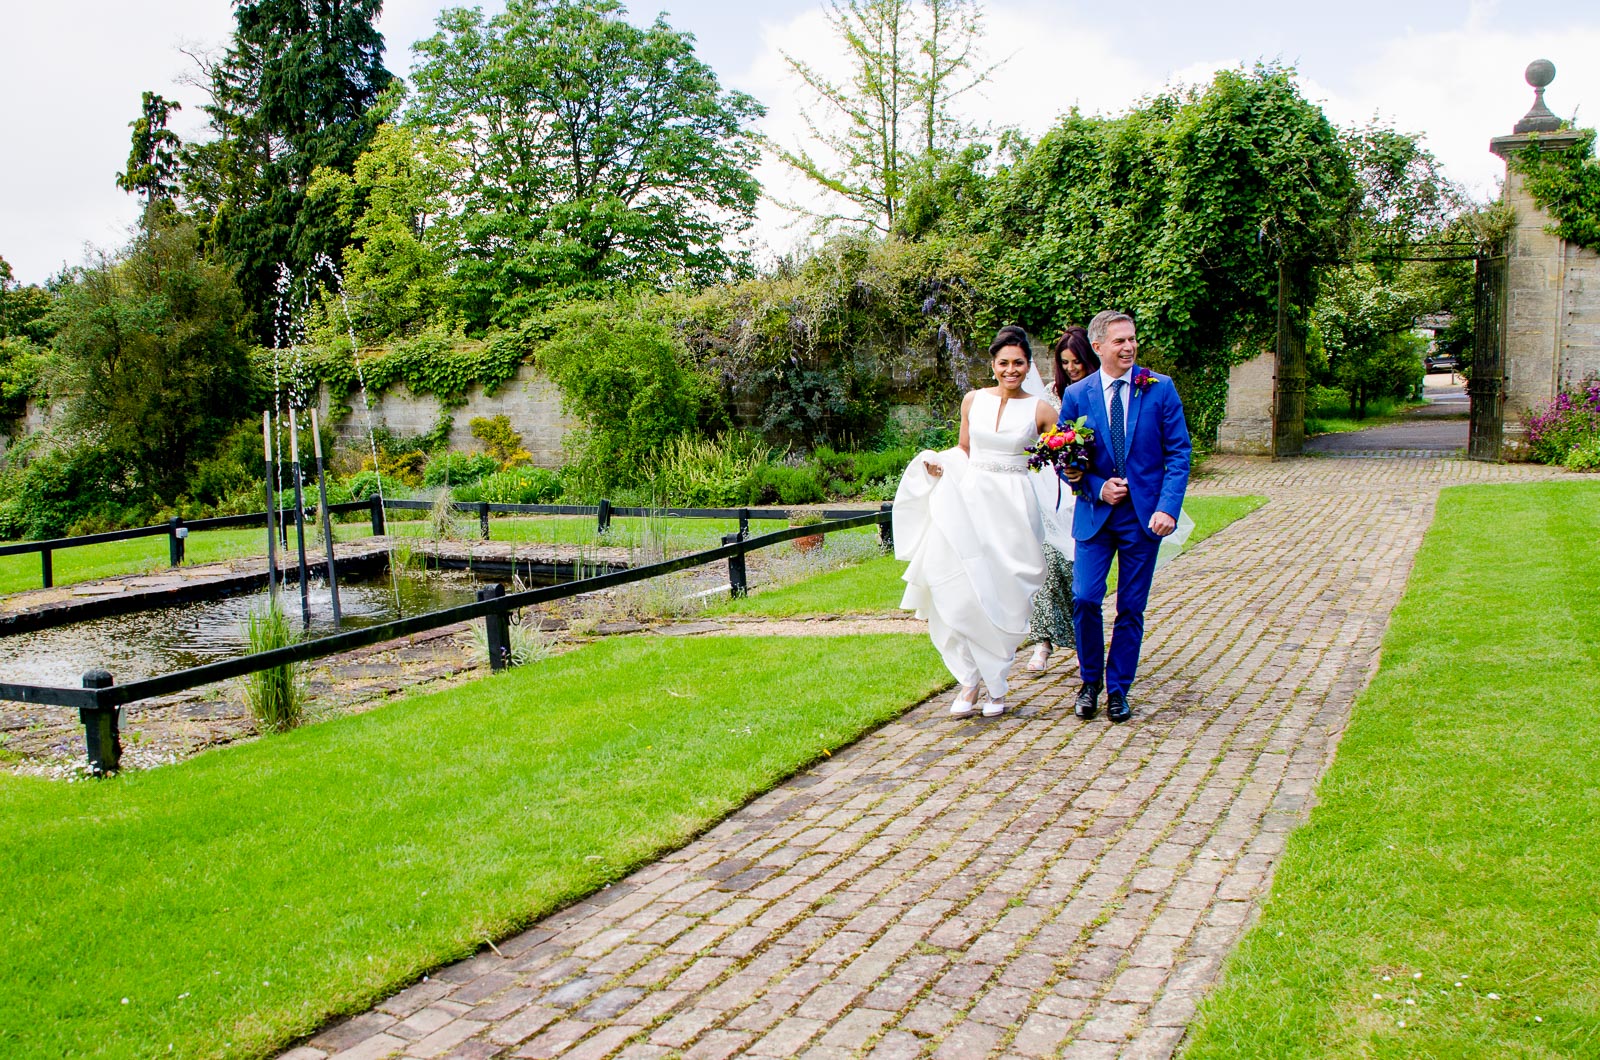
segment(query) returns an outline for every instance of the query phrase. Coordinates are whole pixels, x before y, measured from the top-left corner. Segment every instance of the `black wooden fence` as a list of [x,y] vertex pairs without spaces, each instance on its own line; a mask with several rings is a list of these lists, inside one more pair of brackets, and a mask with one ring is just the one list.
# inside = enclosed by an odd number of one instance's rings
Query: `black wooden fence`
[[[190,532],[266,526],[268,512],[262,511],[231,516],[186,520],[177,516],[163,524],[93,534],[0,545],[0,557],[36,553],[41,557],[42,586],[46,588],[53,587],[53,553],[65,549],[118,541],[165,535],[169,540],[169,556],[171,565],[176,566],[183,562],[187,537]],[[367,501],[329,505],[329,513],[340,514],[372,509],[374,505]],[[294,509],[291,505],[280,510],[278,517],[292,519]]]
[[[478,515],[481,538],[490,539],[490,515],[577,515],[595,517],[599,533],[609,531],[613,517],[659,518],[739,519],[740,533],[747,534],[751,520],[786,520],[799,513],[785,508],[664,508],[618,507],[603,499],[596,505],[554,505],[475,502],[451,502],[455,511]],[[184,562],[186,537],[193,532],[267,525],[267,511],[228,516],[187,520],[177,516],[162,524],[86,535],[0,545],[0,557],[38,552],[41,558],[42,587],[53,587],[53,553],[64,549],[162,535],[168,536],[170,565],[177,566]],[[327,505],[330,515],[369,512],[374,536],[386,533],[385,511],[432,511],[435,502],[420,500],[380,499],[376,494],[369,499]],[[278,510],[278,525],[285,534],[294,514],[293,505]],[[818,513],[825,519],[858,515],[860,510],[825,510]]]
[[[731,595],[742,596],[746,590],[744,555],[796,538],[876,524],[883,544],[892,546],[890,506],[872,512],[830,511],[821,523],[787,528],[751,538],[745,529],[750,519],[785,519],[789,513],[770,509],[619,509],[603,506],[555,510],[560,506],[490,505],[491,510],[567,514],[641,515],[674,514],[682,517],[741,518],[741,532],[724,536],[722,546],[676,558],[561,584],[507,594],[498,585],[480,591],[475,602],[293,644],[289,646],[117,685],[111,673],[99,668],[84,674],[82,688],[0,683],[0,699],[77,709],[85,729],[89,765],[95,773],[115,772],[120,758],[119,709],[129,703],[174,693],[292,663],[305,662],[461,622],[482,619],[486,620],[492,669],[509,666],[508,631],[510,613],[518,609],[727,560]],[[370,506],[376,526],[382,520],[382,506],[358,502],[338,507],[351,511]],[[115,535],[89,535],[102,540],[125,539]],[[425,502],[387,502],[384,507]],[[60,540],[86,544],[84,537]],[[267,514],[227,517],[242,520]],[[165,526],[140,530],[166,532]],[[478,511],[481,506],[472,503],[463,507]],[[131,530],[118,535],[145,536]]]

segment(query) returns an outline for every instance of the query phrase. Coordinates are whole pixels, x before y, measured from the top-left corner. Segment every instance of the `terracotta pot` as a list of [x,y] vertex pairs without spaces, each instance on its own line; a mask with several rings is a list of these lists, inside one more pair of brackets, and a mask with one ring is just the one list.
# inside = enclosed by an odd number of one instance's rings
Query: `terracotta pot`
[[798,537],[791,541],[795,550],[803,553],[808,552],[821,546],[824,542],[824,535],[820,533]]

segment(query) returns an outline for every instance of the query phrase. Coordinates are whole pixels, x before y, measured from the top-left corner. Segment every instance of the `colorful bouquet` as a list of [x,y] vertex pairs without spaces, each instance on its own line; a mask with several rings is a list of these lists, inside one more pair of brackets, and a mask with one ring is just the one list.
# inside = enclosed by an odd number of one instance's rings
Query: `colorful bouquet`
[[[1068,470],[1088,471],[1089,463],[1088,446],[1093,437],[1093,429],[1087,425],[1085,417],[1079,417],[1076,421],[1063,427],[1054,427],[1042,433],[1036,443],[1028,449],[1028,466],[1031,471],[1039,471],[1048,467],[1059,477],[1062,472]],[[1071,486],[1074,493],[1081,496],[1088,496],[1085,478]]]

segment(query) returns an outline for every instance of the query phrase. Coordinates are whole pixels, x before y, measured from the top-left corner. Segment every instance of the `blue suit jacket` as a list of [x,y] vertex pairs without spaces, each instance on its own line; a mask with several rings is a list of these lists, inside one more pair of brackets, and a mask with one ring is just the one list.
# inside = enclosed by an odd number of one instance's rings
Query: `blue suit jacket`
[[[1129,497],[1144,533],[1154,538],[1147,526],[1153,513],[1160,510],[1176,519],[1181,509],[1190,472],[1191,444],[1181,400],[1170,378],[1153,374],[1156,382],[1143,391],[1130,385],[1123,393],[1128,402],[1125,477],[1128,483]],[[1115,476],[1101,374],[1097,371],[1066,389],[1059,423],[1066,426],[1083,415],[1095,433],[1089,447],[1089,467],[1085,478],[1091,497],[1077,499],[1073,521],[1073,537],[1081,541],[1094,537],[1108,518],[1113,507],[1099,499],[1106,480]],[[1131,383],[1137,364],[1127,376]]]

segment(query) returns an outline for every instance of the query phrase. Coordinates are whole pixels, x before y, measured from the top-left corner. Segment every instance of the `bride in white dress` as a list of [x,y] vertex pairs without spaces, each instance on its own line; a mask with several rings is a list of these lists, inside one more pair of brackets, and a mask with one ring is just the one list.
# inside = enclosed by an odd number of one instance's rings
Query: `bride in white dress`
[[[892,510],[896,558],[909,562],[903,577],[907,586],[900,606],[928,621],[931,638],[960,687],[950,711],[953,716],[998,716],[1006,710],[1007,676],[1017,649],[1028,633],[1032,597],[1045,579],[1041,516],[1024,451],[1057,419],[1055,409],[1022,389],[1032,362],[1026,333],[1010,325],[1000,331],[989,350],[997,386],[969,392],[963,399],[958,447],[938,453],[924,451],[914,459],[901,480]],[[980,685],[987,690],[988,700],[978,706]]]

